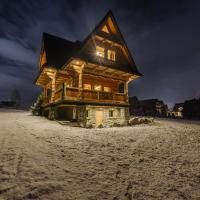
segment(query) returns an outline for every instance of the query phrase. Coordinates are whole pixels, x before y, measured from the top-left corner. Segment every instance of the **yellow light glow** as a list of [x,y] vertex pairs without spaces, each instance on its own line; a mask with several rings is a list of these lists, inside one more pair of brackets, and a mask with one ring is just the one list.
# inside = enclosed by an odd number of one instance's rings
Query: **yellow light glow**
[[110,87],[104,87],[104,92],[111,92],[111,91]]
[[111,50],[108,50],[107,55],[109,60],[115,61],[115,51]]
[[109,33],[109,31],[106,25],[102,28],[103,33],[104,32]]
[[102,90],[102,86],[100,85],[94,85],[94,90],[97,91],[101,91]]
[[104,48],[99,46],[96,46],[96,55],[100,57],[104,57]]
[[86,90],[91,90],[91,84],[83,84],[83,88]]

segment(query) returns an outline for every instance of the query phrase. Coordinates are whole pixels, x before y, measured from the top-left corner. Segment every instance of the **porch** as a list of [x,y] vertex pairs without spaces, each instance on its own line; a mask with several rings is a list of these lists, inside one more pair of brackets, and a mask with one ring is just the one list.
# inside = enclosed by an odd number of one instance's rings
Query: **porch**
[[126,94],[125,93],[121,93],[107,92],[101,91],[89,90],[81,89],[77,87],[65,87],[57,90],[56,90],[54,94],[51,94],[45,97],[44,96],[43,106],[51,103],[55,103],[64,100],[78,101],[89,102],[97,102],[119,104],[126,104],[128,103],[128,99]]

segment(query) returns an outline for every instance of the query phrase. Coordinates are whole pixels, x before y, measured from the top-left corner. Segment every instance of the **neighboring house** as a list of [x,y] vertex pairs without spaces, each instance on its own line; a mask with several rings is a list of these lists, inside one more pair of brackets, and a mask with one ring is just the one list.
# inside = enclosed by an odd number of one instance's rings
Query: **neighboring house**
[[137,97],[131,97],[129,98],[130,108],[130,113],[131,115],[148,116],[155,116],[166,117],[168,112],[168,108],[166,104],[164,104],[164,102],[160,100],[156,99],[138,100]]
[[183,111],[184,103],[176,103],[173,108],[172,112],[172,116],[175,117],[182,118],[183,116]]
[[42,105],[42,114],[51,119],[63,119],[71,121],[77,121],[82,127],[103,126],[112,126],[116,124],[125,125],[129,117],[128,86],[129,82],[141,76],[137,69],[136,65],[125,42],[114,17],[110,10],[92,32],[82,42],[78,41],[75,42],[69,41],[43,32],[42,44],[39,67],[40,72],[34,83],[40,86],[44,89],[44,101]]
[[183,116],[184,118],[193,119],[200,119],[200,98],[198,99],[191,99],[184,102],[183,111]]

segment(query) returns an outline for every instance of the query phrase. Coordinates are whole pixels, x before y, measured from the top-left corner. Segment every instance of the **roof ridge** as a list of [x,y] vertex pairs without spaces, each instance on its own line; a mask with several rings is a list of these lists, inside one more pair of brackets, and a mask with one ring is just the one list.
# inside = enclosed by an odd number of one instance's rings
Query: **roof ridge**
[[74,43],[81,42],[82,44],[82,42],[78,40],[74,41],[73,41],[63,38],[60,37],[46,32],[41,33],[43,34],[43,39],[45,36],[49,37],[49,36],[53,38],[54,38],[68,42]]

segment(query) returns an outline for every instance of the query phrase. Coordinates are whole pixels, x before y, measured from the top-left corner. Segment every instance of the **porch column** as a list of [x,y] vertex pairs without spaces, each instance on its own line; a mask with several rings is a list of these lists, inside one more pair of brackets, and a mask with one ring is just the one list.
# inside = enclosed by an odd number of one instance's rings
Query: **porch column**
[[56,81],[56,72],[52,77],[51,90],[51,102],[54,102],[55,96],[55,91],[56,87],[55,89]]
[[128,104],[129,101],[128,90],[128,84],[130,81],[129,79],[127,82],[126,80],[125,87],[125,100]]
[[63,85],[63,95],[62,96],[64,100],[66,96],[66,82],[64,82]]
[[82,99],[83,85],[82,83],[83,71],[85,64],[84,64],[80,67],[79,76],[79,85],[78,83],[79,87],[79,98]]
[[45,99],[47,96],[47,88],[46,87],[47,86],[43,87],[43,92]]

